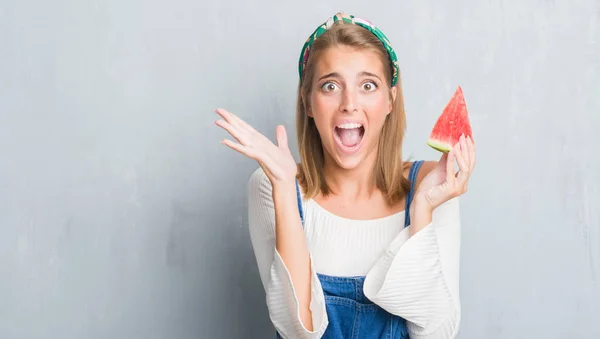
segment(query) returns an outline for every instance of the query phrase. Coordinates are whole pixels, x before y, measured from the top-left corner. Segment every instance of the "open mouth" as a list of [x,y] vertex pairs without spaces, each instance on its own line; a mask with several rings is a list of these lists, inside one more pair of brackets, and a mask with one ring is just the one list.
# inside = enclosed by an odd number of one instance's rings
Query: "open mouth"
[[334,129],[334,135],[336,140],[338,144],[342,150],[347,151],[352,151],[356,150],[361,143],[364,135],[365,129],[361,124],[357,123],[346,123],[338,125]]

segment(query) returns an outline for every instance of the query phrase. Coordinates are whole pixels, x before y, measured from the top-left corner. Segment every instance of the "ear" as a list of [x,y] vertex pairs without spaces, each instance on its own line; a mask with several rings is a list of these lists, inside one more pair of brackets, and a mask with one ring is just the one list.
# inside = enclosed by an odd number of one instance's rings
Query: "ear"
[[392,100],[390,103],[389,108],[389,112],[391,112],[393,108],[394,104],[396,100],[397,92],[397,87],[395,86],[391,88]]

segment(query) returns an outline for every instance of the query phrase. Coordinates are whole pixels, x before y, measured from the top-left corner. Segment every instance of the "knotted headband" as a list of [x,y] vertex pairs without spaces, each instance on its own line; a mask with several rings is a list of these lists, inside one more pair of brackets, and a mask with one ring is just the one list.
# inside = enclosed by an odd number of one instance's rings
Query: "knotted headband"
[[388,39],[381,30],[380,30],[367,20],[362,19],[343,13],[337,13],[336,15],[330,18],[316,29],[309,37],[305,43],[301,52],[299,63],[299,71],[300,81],[302,81],[304,69],[308,60],[311,47],[315,40],[333,26],[336,22],[340,21],[345,24],[352,24],[360,26],[366,29],[375,35],[380,40],[387,51],[393,67],[393,72],[391,86],[395,86],[398,80],[399,72],[399,67],[397,57]]

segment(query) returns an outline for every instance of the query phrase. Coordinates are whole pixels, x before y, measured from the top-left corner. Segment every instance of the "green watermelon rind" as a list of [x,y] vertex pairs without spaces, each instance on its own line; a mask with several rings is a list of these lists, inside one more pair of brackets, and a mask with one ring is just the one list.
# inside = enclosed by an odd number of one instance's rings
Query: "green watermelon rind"
[[441,152],[448,153],[451,149],[452,148],[450,144],[443,142],[439,140],[429,139],[427,143],[429,146]]

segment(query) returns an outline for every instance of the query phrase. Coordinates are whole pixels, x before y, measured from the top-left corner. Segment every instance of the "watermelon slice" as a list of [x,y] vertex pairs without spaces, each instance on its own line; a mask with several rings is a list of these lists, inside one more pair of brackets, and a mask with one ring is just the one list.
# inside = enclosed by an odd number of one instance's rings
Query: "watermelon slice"
[[444,109],[434,126],[427,143],[428,145],[441,152],[447,153],[459,140],[460,136],[464,133],[465,137],[469,136],[473,140],[471,127],[469,122],[467,109],[462,89],[459,85],[453,96]]

